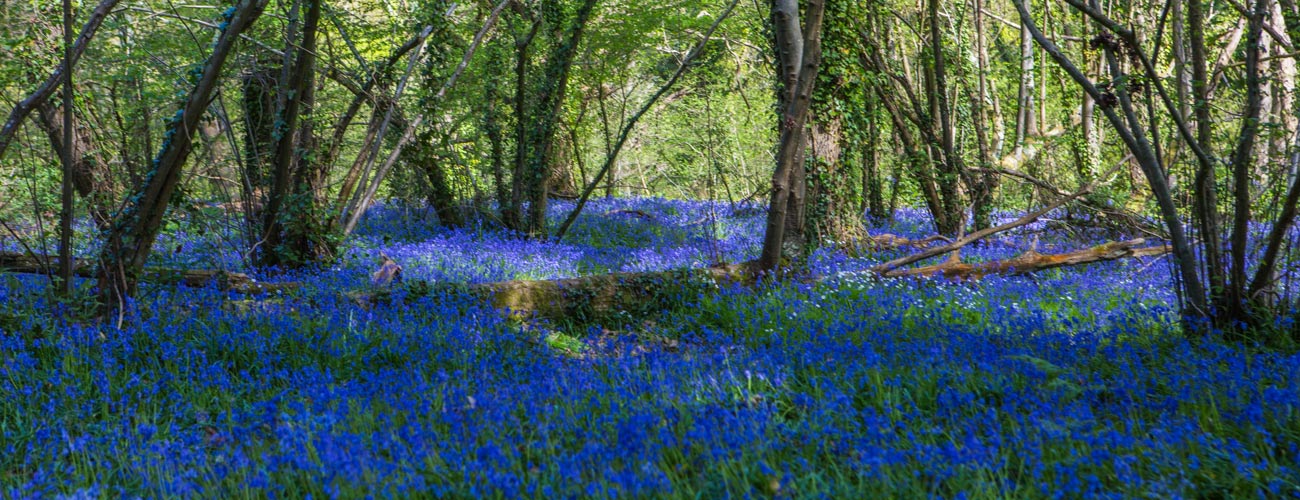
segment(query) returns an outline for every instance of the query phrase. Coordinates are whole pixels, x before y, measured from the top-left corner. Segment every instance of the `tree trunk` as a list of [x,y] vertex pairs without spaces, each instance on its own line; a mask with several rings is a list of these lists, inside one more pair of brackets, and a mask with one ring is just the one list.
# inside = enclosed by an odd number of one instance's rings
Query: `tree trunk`
[[[990,120],[985,104],[990,92],[988,79],[985,32],[983,18],[983,0],[974,0],[975,55],[978,86],[970,99],[975,130],[978,159],[981,168],[990,168],[993,155],[987,134],[987,124],[1000,121],[1000,116],[994,114]],[[998,175],[989,172],[979,175],[968,175],[970,185],[973,225],[976,230],[988,228],[992,223],[993,194],[999,181]]]
[[1035,89],[1035,50],[1030,32],[1022,24],[1021,32],[1020,77],[1016,132],[1016,146],[1022,146],[1029,137],[1038,135],[1038,126],[1036,118],[1034,97]]
[[[1210,312],[1206,306],[1205,291],[1197,271],[1197,263],[1172,196],[1168,181],[1145,136],[1144,129],[1133,108],[1128,92],[1105,94],[1061,52],[1058,46],[1037,29],[1023,0],[1013,0],[1023,27],[1028,30],[1033,38],[1067,73],[1074,80],[1096,99],[1100,100],[1105,95],[1108,99],[1112,98],[1117,102],[1101,107],[1107,118],[1139,164],[1156,201],[1163,222],[1168,230],[1186,299],[1184,317],[1204,317]],[[1104,47],[1103,51],[1113,80],[1124,77],[1120,68],[1116,47]],[[1066,0],[1081,10],[1087,7],[1075,0]],[[1115,109],[1118,104],[1120,112]]]
[[939,185],[943,200],[946,217],[951,225],[948,233],[941,233],[947,236],[956,236],[964,222],[963,204],[960,188],[961,179],[964,173],[963,160],[955,140],[955,128],[948,98],[947,67],[941,28],[939,21],[939,0],[931,0],[929,4],[930,49],[933,63],[932,68],[933,92],[930,96],[932,107],[936,112],[939,146],[942,152],[939,168]]
[[181,171],[192,147],[192,138],[196,135],[203,115],[218,85],[224,64],[239,37],[263,12],[268,0],[242,0],[224,21],[226,27],[219,36],[208,59],[197,76],[182,109],[169,121],[164,143],[145,182],[136,193],[129,198],[124,210],[116,219],[100,250],[100,267],[97,273],[101,306],[106,313],[119,310],[136,291],[137,282],[146,262],[180,178]]
[[[111,216],[109,208],[113,203],[109,201],[118,194],[112,183],[112,179],[106,164],[97,153],[89,126],[82,124],[73,126],[72,143],[72,165],[70,180],[77,195],[88,202],[90,214],[95,222],[101,229],[106,228]],[[62,151],[65,143],[65,126],[62,115],[63,108],[56,108],[47,101],[39,106],[37,112],[37,124],[46,133],[53,151]]]
[[843,149],[845,138],[840,118],[819,119],[815,114],[812,119],[808,165],[807,193],[808,207],[805,217],[805,244],[809,250],[824,246],[831,242],[849,243],[864,236],[863,215],[854,199],[855,186],[850,175]]
[[250,247],[259,240],[260,227],[270,183],[270,172],[272,163],[276,114],[276,89],[280,86],[278,65],[264,65],[258,64],[241,74],[242,106],[244,119],[243,136],[244,170],[241,181],[244,215],[249,228],[257,228],[250,231]]
[[[499,215],[510,204],[510,187],[507,183],[506,174],[505,138],[502,122],[505,118],[501,106],[499,79],[489,77],[484,84],[482,119],[484,132],[489,142],[490,150],[490,166],[495,188],[495,192]],[[487,48],[488,68],[502,68],[504,63],[503,47],[490,42]]]
[[522,189],[529,203],[527,224],[524,228],[529,237],[541,239],[547,236],[546,217],[548,197],[548,185],[559,117],[565,101],[570,72],[597,0],[583,0],[563,36],[548,55],[537,91],[526,114],[519,117],[525,131],[522,142],[516,145],[523,151],[525,158],[515,176],[522,181]]
[[[794,171],[803,171],[802,159],[804,146],[804,131],[821,56],[821,27],[825,4],[822,0],[810,0],[805,11],[806,19],[801,33],[798,29],[799,10],[796,0],[779,0],[773,3],[772,11],[776,34],[777,52],[781,57],[780,62],[782,69],[789,69],[795,46],[800,46],[796,84],[782,113],[781,130],[777,162],[773,177],[770,203],[762,252],[757,262],[757,270],[765,273],[777,270],[785,253],[787,221],[792,198],[798,203],[801,187],[798,183],[801,177]],[[783,70],[783,77],[789,73]]]
[[315,138],[310,114],[314,104],[316,41],[322,8],[320,0],[305,0],[308,4],[302,31],[302,41],[294,57],[292,69],[279,100],[284,103],[277,108],[271,163],[272,174],[266,208],[263,214],[261,244],[256,253],[258,265],[265,267],[285,266],[297,267],[316,260],[315,252],[305,240],[313,239],[313,235],[293,234],[311,230],[315,216],[316,194],[305,181],[307,172],[311,167],[305,153],[314,149]]
[[887,211],[884,200],[884,186],[880,162],[881,136],[879,120],[881,114],[879,110],[878,98],[872,92],[868,92],[866,98],[868,123],[867,138],[862,158],[863,166],[863,198],[860,212],[866,212],[878,224],[888,220],[891,215]]
[[440,224],[450,229],[464,226],[464,220],[456,203],[456,198],[448,178],[446,164],[450,161],[441,157],[435,152],[433,133],[425,132],[413,142],[402,149],[401,156],[403,162],[411,169],[424,172],[430,184],[430,190],[427,197],[430,205],[434,208]]
[[[1246,261],[1249,225],[1251,218],[1251,181],[1253,152],[1259,128],[1259,119],[1263,104],[1262,87],[1260,68],[1262,34],[1265,14],[1268,10],[1268,0],[1257,0],[1254,9],[1249,18],[1246,45],[1246,101],[1242,115],[1240,131],[1232,159],[1232,169],[1234,212],[1230,241],[1230,262],[1228,288],[1215,305],[1225,312],[1215,316],[1217,323],[1231,333],[1239,335],[1243,333],[1240,325],[1257,326],[1258,319],[1248,309],[1247,302],[1250,298],[1245,296],[1248,287]],[[1218,291],[1211,291],[1215,295],[1219,295]]]

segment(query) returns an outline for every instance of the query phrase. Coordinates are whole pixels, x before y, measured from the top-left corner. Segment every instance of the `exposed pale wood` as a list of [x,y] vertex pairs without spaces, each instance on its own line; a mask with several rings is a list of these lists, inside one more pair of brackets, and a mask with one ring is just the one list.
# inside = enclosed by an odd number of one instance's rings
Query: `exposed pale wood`
[[976,280],[992,274],[1022,275],[1055,268],[1128,258],[1164,255],[1172,250],[1167,245],[1145,246],[1146,240],[1140,238],[1121,242],[1110,242],[1083,250],[1058,254],[1042,254],[1032,249],[1014,258],[973,264],[968,264],[956,259],[952,259],[944,263],[910,269],[888,271],[881,274],[887,277],[924,276],[939,276],[950,279],[961,280]]

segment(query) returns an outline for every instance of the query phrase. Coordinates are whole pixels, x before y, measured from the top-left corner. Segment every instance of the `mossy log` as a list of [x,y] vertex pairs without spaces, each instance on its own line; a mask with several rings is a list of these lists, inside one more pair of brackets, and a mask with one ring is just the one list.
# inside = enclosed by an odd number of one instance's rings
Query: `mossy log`
[[1172,250],[1168,245],[1145,246],[1145,239],[1139,238],[1120,242],[1111,242],[1078,251],[1056,254],[1043,254],[1031,249],[1018,256],[1008,259],[972,264],[967,264],[956,258],[939,264],[908,269],[893,270],[881,273],[885,277],[920,276],[939,276],[956,280],[976,280],[992,274],[1022,275],[1049,269],[1126,258],[1164,255]]
[[[188,270],[161,268],[148,268],[141,279],[146,282],[191,287],[205,287],[215,283],[220,290],[247,294],[254,294],[290,290],[298,288],[298,283],[260,283],[246,274],[216,270]],[[26,254],[10,252],[0,252],[0,272],[27,274],[53,274],[53,270],[57,268],[57,258],[41,258]],[[85,278],[95,277],[94,266],[87,260],[78,260],[74,266],[74,275]]]
[[[518,280],[477,284],[437,283],[413,280],[400,285],[408,298],[440,294],[463,293],[477,298],[517,318],[539,317],[557,321],[598,321],[616,319],[633,319],[669,309],[681,303],[681,298],[704,287],[715,287],[733,283],[753,283],[752,276],[748,266],[742,264],[706,268],[648,272],[616,273],[550,280]],[[393,300],[392,290],[350,292],[345,294],[359,305],[366,308]]]

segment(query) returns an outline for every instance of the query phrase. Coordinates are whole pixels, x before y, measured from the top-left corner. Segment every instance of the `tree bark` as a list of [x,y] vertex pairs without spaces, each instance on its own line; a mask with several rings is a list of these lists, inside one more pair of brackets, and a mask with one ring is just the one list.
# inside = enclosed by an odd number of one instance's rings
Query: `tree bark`
[[125,209],[116,219],[100,250],[100,267],[97,273],[102,311],[106,313],[119,310],[136,291],[137,282],[146,262],[180,178],[180,173],[189,154],[202,117],[218,84],[224,64],[239,37],[262,13],[268,0],[242,0],[230,13],[225,29],[220,35],[181,109],[169,122],[164,144],[144,185],[128,199]]
[[522,166],[523,170],[514,174],[523,181],[522,187],[529,204],[529,212],[525,231],[530,237],[541,239],[547,236],[546,215],[548,200],[548,182],[558,120],[565,100],[571,69],[597,0],[582,0],[565,35],[548,55],[539,88],[528,114],[518,118],[522,123],[526,123],[524,141],[516,146],[524,149],[526,158]]
[[1246,101],[1241,120],[1241,127],[1235,151],[1232,158],[1234,213],[1231,237],[1229,278],[1227,293],[1222,295],[1224,303],[1217,304],[1226,314],[1216,316],[1222,326],[1230,327],[1229,331],[1238,332],[1237,323],[1256,324],[1247,307],[1245,293],[1249,285],[1247,281],[1246,259],[1252,198],[1250,189],[1253,154],[1263,102],[1260,71],[1261,43],[1265,14],[1268,10],[1268,0],[1257,0],[1249,18],[1246,45]]
[[[311,112],[315,78],[316,41],[322,9],[321,0],[306,0],[308,4],[302,32],[302,41],[293,59],[293,66],[280,97],[283,104],[277,108],[271,164],[273,171],[262,223],[262,242],[256,253],[258,264],[263,267],[288,266],[295,267],[314,260],[314,256],[297,254],[301,248],[291,248],[286,230],[289,225],[300,227],[304,224],[301,218],[314,216],[308,203],[314,206],[314,193],[303,193],[294,182],[300,175],[299,171],[309,168],[305,163],[303,153],[309,150],[314,143],[313,132],[308,114]],[[300,199],[290,207],[290,198],[311,197],[311,200]],[[299,126],[299,122],[306,122],[305,126]]]
[[1111,242],[1082,250],[1058,254],[1041,254],[1034,250],[1030,250],[1013,258],[973,264],[968,264],[955,260],[933,265],[903,270],[896,270],[883,273],[888,277],[921,276],[939,276],[954,280],[977,280],[989,275],[1023,275],[1056,268],[1108,261],[1124,258],[1158,256],[1169,253],[1170,249],[1167,245],[1144,246],[1145,240],[1140,238],[1121,242]]
[[777,52],[782,55],[782,68],[789,66],[786,58],[793,56],[793,39],[802,39],[797,82],[782,114],[781,131],[776,167],[773,175],[771,197],[764,240],[760,257],[756,263],[757,270],[766,273],[776,271],[784,254],[785,232],[790,199],[794,188],[795,170],[804,168],[799,162],[804,144],[803,131],[811,102],[811,98],[821,57],[821,27],[825,4],[822,0],[810,0],[805,11],[806,19],[803,33],[790,28],[798,26],[799,12],[795,0],[778,0],[772,5],[777,35]]
[[963,203],[961,199],[960,184],[964,171],[963,160],[955,140],[955,129],[951,114],[951,106],[948,99],[947,66],[941,28],[939,21],[939,0],[930,0],[929,7],[930,48],[933,63],[932,68],[934,91],[930,97],[937,115],[939,145],[942,151],[942,159],[939,165],[939,186],[944,199],[944,208],[949,221],[955,223],[955,231],[945,236],[956,236],[964,222]]
[[[95,153],[93,138],[89,126],[82,124],[72,126],[72,168],[70,174],[72,185],[77,195],[88,202],[90,214],[97,225],[105,229],[110,216],[109,209],[111,197],[116,195],[106,165]],[[37,112],[37,124],[47,135],[53,151],[62,151],[65,146],[66,126],[61,116],[64,109],[56,108],[47,101],[39,106]]]

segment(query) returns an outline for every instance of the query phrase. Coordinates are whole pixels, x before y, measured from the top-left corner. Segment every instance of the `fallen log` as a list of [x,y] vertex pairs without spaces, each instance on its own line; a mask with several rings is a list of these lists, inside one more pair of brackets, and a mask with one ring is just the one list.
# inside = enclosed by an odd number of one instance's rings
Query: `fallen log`
[[[518,280],[478,284],[432,283],[421,280],[375,280],[370,289],[345,292],[346,297],[366,309],[393,301],[396,290],[402,290],[407,300],[438,294],[467,294],[517,318],[539,317],[557,321],[599,321],[635,319],[680,305],[682,297],[703,289],[734,284],[753,285],[757,276],[750,262],[701,268],[651,272],[617,273],[551,280]],[[1048,269],[1130,257],[1155,256],[1169,252],[1169,246],[1143,247],[1144,239],[1108,243],[1083,250],[1061,254],[1041,254],[1033,250],[1007,260],[970,264],[953,259],[941,264],[910,269],[872,270],[883,277],[940,276],[950,279],[975,280],[993,274],[1023,275]],[[297,283],[266,284],[257,282],[245,274],[205,270],[148,269],[144,279],[151,282],[196,287],[208,286],[215,282],[218,288],[245,294],[262,293],[299,288]],[[0,272],[48,274],[50,268],[45,260],[22,254],[0,252]],[[400,265],[386,258],[378,272],[380,278],[395,278]],[[93,269],[86,261],[79,261],[73,271],[79,276],[92,277]],[[811,281],[824,281],[825,276]]]
[[[477,284],[435,283],[419,280],[411,280],[401,286],[407,300],[438,294],[466,294],[475,297],[516,318],[541,317],[555,321],[570,320],[592,321],[635,318],[668,309],[680,303],[682,297],[702,287],[713,287],[735,283],[753,283],[750,265],[740,264],[703,268],[648,272],[615,273],[550,280],[517,280]],[[345,296],[365,309],[391,301],[395,297],[390,289],[346,292]]]
[[993,274],[1024,275],[1048,269],[1121,259],[1126,258],[1163,255],[1171,251],[1169,245],[1145,246],[1145,239],[1140,238],[1121,242],[1111,242],[1078,251],[1056,254],[1043,254],[1031,249],[1013,258],[973,264],[967,264],[956,258],[939,264],[909,269],[898,269],[886,271],[879,274],[886,277],[925,276],[939,276],[954,280],[975,280]]
[[[394,286],[404,291],[407,300],[439,294],[466,294],[520,319],[536,317],[557,321],[587,321],[624,320],[642,317],[681,305],[681,298],[704,288],[735,284],[752,285],[758,280],[753,262],[704,268],[651,272],[617,273],[551,280],[521,280],[476,284],[432,283],[416,280]],[[1032,249],[1012,259],[972,264],[967,264],[954,257],[945,263],[911,269],[871,270],[876,274],[890,279],[910,276],[947,278],[957,280],[976,280],[992,274],[1022,275],[1055,268],[1134,257],[1163,255],[1171,250],[1168,246],[1144,246],[1144,238],[1108,243],[1080,251],[1058,254],[1042,254]],[[365,309],[389,302],[395,298],[392,288],[345,292],[348,298]],[[822,282],[830,276],[811,278],[812,282]]]
[[[208,286],[215,283],[218,289],[245,294],[257,294],[291,290],[299,288],[299,283],[261,283],[246,274],[217,270],[188,270],[161,268],[146,269],[142,280],[151,283],[186,286],[196,288]],[[57,267],[57,258],[41,258],[27,254],[12,252],[0,252],[0,272],[27,274],[52,275]],[[76,260],[73,271],[75,276],[86,278],[94,278],[94,267],[91,262],[84,260]]]

